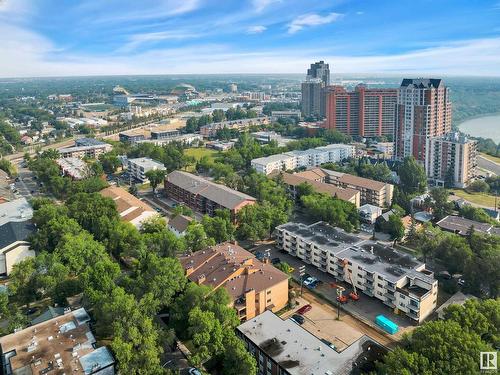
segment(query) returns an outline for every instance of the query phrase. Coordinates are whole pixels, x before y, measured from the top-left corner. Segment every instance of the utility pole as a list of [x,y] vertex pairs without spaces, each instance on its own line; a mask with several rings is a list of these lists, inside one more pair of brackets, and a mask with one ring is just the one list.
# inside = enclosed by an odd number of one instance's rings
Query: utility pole
[[300,296],[302,296],[303,281],[303,277],[305,274],[305,265],[303,265],[299,267],[300,285]]
[[336,294],[337,292],[337,320],[340,320],[340,304],[341,304],[339,299],[342,295],[345,288],[339,285],[337,285]]

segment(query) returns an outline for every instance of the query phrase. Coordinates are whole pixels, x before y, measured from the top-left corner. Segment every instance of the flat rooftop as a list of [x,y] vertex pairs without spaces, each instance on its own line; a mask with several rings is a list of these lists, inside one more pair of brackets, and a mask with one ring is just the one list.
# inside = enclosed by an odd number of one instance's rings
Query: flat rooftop
[[22,222],[31,219],[33,216],[33,210],[31,206],[25,197],[17,199],[11,201],[0,204],[0,226],[1,226],[9,222]]
[[484,234],[489,234],[500,235],[500,228],[497,228],[492,225],[487,223],[483,223],[464,218],[462,217],[449,215],[437,222],[437,225],[442,229],[447,230],[461,235],[465,235],[472,225],[475,231],[480,232]]
[[283,368],[292,375],[322,375],[326,374],[337,375],[348,375],[360,364],[364,358],[368,357],[368,353],[382,353],[386,350],[372,339],[365,335],[341,352],[336,351],[291,320],[283,320],[270,311],[266,311],[258,316],[240,325],[237,330],[256,345]]
[[[102,369],[113,364],[114,360],[107,347],[94,348],[96,341],[88,325],[90,319],[85,309],[81,308],[27,328],[12,334],[0,338],[0,344],[4,363],[7,363],[7,374],[23,375],[54,374],[59,375],[68,374],[91,374],[100,368]],[[112,366],[109,370],[105,372],[106,375],[115,373]]]
[[328,251],[339,258],[351,259],[366,270],[377,273],[384,276],[388,280],[395,283],[404,276],[408,276],[412,278],[418,278],[428,283],[432,283],[434,279],[431,275],[423,273],[417,270],[423,268],[424,264],[408,254],[398,251],[392,248],[371,240],[366,240],[347,233],[341,229],[333,227],[325,222],[319,222],[311,225],[307,225],[300,223],[288,223],[278,226],[277,229],[283,229],[308,241],[315,244],[321,249]]
[[128,162],[141,166],[145,168],[149,168],[166,169],[164,165],[164,164],[149,158],[143,157],[141,158],[136,158],[128,159]]

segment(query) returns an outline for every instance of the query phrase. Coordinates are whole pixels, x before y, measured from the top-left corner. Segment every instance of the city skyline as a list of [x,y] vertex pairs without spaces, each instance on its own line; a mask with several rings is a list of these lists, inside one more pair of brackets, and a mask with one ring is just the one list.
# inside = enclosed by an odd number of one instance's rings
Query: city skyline
[[447,0],[437,3],[428,1],[408,2],[333,1],[313,2],[274,0],[221,1],[199,0],[174,0],[135,2],[99,1],[93,0],[64,5],[53,0],[1,0],[0,5],[0,77],[7,77],[110,75],[127,74],[175,74],[300,73],[313,61],[323,60],[330,65],[331,74],[362,73],[421,75],[469,75],[500,76],[500,3],[496,0],[473,2]]

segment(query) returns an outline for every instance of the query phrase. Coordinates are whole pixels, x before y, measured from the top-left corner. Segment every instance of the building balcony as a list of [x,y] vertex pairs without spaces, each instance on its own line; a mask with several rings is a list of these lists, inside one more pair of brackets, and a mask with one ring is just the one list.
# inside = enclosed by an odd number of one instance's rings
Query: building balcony
[[392,283],[387,282],[385,287],[386,289],[394,292],[395,290],[396,292],[396,285]]
[[384,295],[386,298],[392,301],[396,300],[395,299],[395,296],[393,292],[392,294],[387,292]]
[[374,275],[373,273],[365,272],[364,276],[365,280],[373,282],[374,280]]
[[410,310],[405,314],[408,316],[413,319],[418,320],[420,319],[419,315],[411,310]]
[[407,308],[411,311],[412,311],[418,314],[420,310],[420,307],[412,305],[413,304],[407,304]]

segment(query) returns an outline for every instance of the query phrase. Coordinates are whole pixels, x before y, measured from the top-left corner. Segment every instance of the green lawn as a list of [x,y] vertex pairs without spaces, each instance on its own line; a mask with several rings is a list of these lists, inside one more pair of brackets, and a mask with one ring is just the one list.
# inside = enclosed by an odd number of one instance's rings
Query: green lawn
[[185,150],[184,151],[185,155],[194,157],[197,161],[198,160],[202,158],[200,157],[207,156],[213,160],[213,159],[218,153],[218,151],[202,147],[198,148],[189,148]]
[[500,164],[500,157],[497,157],[489,155],[484,153],[480,153],[481,156],[489,160],[498,164]]
[[[212,162],[219,152],[215,150],[204,148],[206,147],[201,147],[199,148],[189,148],[184,150],[184,155],[194,157],[196,161],[200,160],[203,156],[208,156]],[[188,166],[187,166],[186,170],[193,173],[195,165],[193,164]]]
[[492,195],[487,194],[483,193],[469,193],[461,189],[452,189],[449,191],[451,191],[456,194],[455,195],[473,203],[493,208],[495,204],[495,197]]

